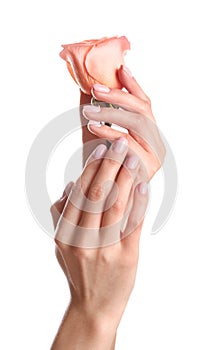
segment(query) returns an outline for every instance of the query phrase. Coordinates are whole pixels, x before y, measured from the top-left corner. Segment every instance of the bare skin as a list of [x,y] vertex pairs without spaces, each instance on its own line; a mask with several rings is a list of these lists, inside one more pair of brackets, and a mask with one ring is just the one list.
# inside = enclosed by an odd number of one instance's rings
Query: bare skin
[[[135,282],[137,268],[140,236],[143,219],[148,200],[147,183],[141,183],[135,189],[134,184],[139,166],[139,161],[136,155],[127,156],[128,150],[127,139],[121,138],[114,142],[108,151],[104,145],[98,147],[90,157],[81,176],[75,186],[71,183],[62,198],[51,207],[55,227],[57,225],[56,235],[57,257],[68,281],[71,294],[71,301],[55,340],[52,346],[52,350],[80,350],[87,349],[110,350],[114,349],[117,329]],[[115,237],[119,236],[119,241],[108,246],[99,247],[102,236],[97,248],[89,248],[72,246],[65,243],[64,228],[67,233],[65,224],[70,222],[74,226],[74,235],[78,234],[77,228],[81,226],[83,230],[94,227],[95,231],[99,236],[105,234],[105,229],[117,230]],[[78,209],[79,203],[74,202],[74,198],[78,198],[78,184],[80,184],[80,191],[85,194],[87,199],[97,206],[98,201],[102,202],[103,209],[106,202],[112,199],[112,187],[101,191],[109,177],[118,185],[118,194],[112,206],[104,211],[93,213]],[[121,219],[125,214],[132,192],[133,194],[133,202],[125,229],[121,231]]]
[[[144,164],[150,179],[162,165],[165,154],[165,147],[159,133],[154,116],[152,112],[151,101],[141,88],[135,79],[123,65],[118,71],[118,76],[126,91],[115,89],[108,89],[104,92],[103,86],[95,85],[92,90],[92,93],[97,100],[106,102],[117,105],[124,108],[128,112],[126,117],[123,111],[119,112],[113,109],[108,109],[102,108],[100,112],[96,112],[86,109],[84,114],[86,118],[90,120],[110,122],[118,125],[128,130],[127,138],[129,143],[129,147],[138,155]],[[111,142],[121,136],[126,136],[126,134],[108,127],[109,126],[104,126],[98,127],[89,123],[88,127],[89,133],[85,127],[83,129],[83,141],[88,145],[88,141],[99,138],[107,139]],[[80,104],[85,104],[90,103],[90,96],[81,94]],[[139,138],[139,134],[146,136],[148,143],[146,148],[146,144],[140,136]],[[84,147],[84,162],[88,155],[87,151]],[[83,115],[80,119],[84,120]],[[139,121],[139,129],[137,121]],[[147,128],[147,136],[145,131]]]
[[[118,76],[126,91],[110,89],[96,85],[92,88],[92,93],[97,100],[119,105],[127,112],[123,118],[123,111],[102,108],[97,111],[90,108],[84,108],[81,114],[81,120],[83,124],[83,141],[84,145],[83,158],[85,166],[84,170],[76,184],[70,183],[66,189],[61,199],[52,206],[51,211],[56,232],[56,257],[67,278],[71,294],[71,300],[53,344],[51,350],[113,350],[115,346],[117,329],[129,298],[134,286],[137,269],[139,250],[139,243],[144,215],[148,200],[147,183],[161,166],[165,155],[165,149],[159,134],[152,111],[150,100],[126,68],[122,66],[118,71]],[[116,124],[128,130],[127,134],[103,125],[99,127],[87,122],[91,119],[95,122],[106,121]],[[91,103],[91,96],[81,93],[80,104],[85,105]],[[128,219],[124,230],[122,224],[122,219],[126,214]],[[105,139],[111,141],[111,147],[107,151]],[[117,191],[115,196],[113,184],[116,184]],[[113,185],[105,186],[110,179]],[[110,236],[113,241],[107,245]],[[122,150],[118,153],[114,148]]]

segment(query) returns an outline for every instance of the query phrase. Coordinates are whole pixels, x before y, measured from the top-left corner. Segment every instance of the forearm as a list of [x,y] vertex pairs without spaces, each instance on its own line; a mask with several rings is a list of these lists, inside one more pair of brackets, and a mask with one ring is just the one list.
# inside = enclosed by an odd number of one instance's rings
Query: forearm
[[115,335],[112,345],[110,349],[111,350],[115,350],[116,340],[116,335]]
[[96,312],[92,319],[80,313],[70,306],[65,315],[61,325],[51,348],[51,350],[115,350],[116,330],[112,324],[110,324],[104,320],[98,320]]

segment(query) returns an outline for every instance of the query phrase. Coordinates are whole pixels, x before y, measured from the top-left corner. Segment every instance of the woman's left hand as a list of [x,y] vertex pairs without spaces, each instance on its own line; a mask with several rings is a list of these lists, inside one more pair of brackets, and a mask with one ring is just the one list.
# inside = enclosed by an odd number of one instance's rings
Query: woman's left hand
[[137,176],[139,172],[140,161],[137,155],[128,156],[128,144],[126,138],[120,138],[112,143],[109,149],[104,145],[99,145],[90,156],[81,175],[74,185],[70,184],[66,189],[61,199],[51,207],[51,211],[56,231],[55,239],[57,248],[56,252],[58,260],[65,274],[69,284],[71,295],[71,300],[68,309],[51,350],[63,350],[76,349],[80,350],[93,349],[101,350],[114,349],[115,340],[117,329],[134,285],[137,269],[139,250],[139,244],[142,225],[148,201],[148,187],[144,179],[137,185]]
[[[97,84],[93,86],[92,93],[96,100],[105,102],[119,106],[119,109],[109,108],[97,108],[94,106],[88,105],[83,107],[83,113],[86,118],[90,120],[88,128],[91,133],[100,138],[107,139],[111,142],[119,137],[123,136],[127,137],[129,146],[139,157],[143,162],[150,179],[161,166],[164,160],[165,154],[165,148],[162,140],[152,112],[150,99],[144,92],[139,85],[128,69],[122,65],[118,72],[119,79],[127,91],[116,89],[110,89],[105,86]],[[100,121],[116,124],[128,130],[128,134],[122,132],[101,124]]]

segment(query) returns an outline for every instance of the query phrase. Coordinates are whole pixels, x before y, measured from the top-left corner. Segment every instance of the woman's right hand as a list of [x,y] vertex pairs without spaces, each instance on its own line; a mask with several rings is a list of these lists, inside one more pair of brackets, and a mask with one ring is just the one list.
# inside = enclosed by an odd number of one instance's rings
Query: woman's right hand
[[141,162],[135,154],[128,155],[128,143],[126,138],[122,137],[113,142],[109,150],[103,145],[99,145],[90,156],[82,174],[75,185],[71,184],[61,200],[55,203],[51,209],[52,214],[56,228],[56,236],[57,256],[60,264],[68,280],[71,294],[71,302],[66,316],[52,349],[66,350],[75,348],[80,349],[112,349],[116,331],[134,285],[137,269],[140,233],[148,199],[146,179],[141,183],[137,183]]
[[[155,121],[153,114],[150,100],[141,88],[135,79],[126,67],[122,66],[118,70],[118,77],[123,87],[125,87],[125,91],[120,89],[112,89],[97,84],[93,86],[92,93],[96,100],[119,106],[119,109],[92,106],[88,104],[83,107],[83,113],[85,118],[89,120],[88,128],[91,133],[89,139],[94,136],[102,139],[106,139],[111,142],[118,138],[118,137],[125,136],[128,140],[129,147],[137,154],[144,164],[146,170],[150,179],[162,165],[166,154],[166,149]],[[101,121],[107,123],[112,123],[126,129],[128,133],[127,134],[104,125],[99,124]],[[88,142],[87,133],[84,131],[84,141]],[[88,98],[83,97],[82,101],[84,104],[88,102]]]

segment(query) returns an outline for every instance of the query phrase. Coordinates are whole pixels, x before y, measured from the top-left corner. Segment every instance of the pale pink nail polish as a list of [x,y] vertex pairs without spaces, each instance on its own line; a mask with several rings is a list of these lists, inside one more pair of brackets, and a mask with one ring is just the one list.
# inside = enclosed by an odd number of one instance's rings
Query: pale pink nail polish
[[128,143],[127,139],[123,137],[120,137],[119,139],[114,142],[112,146],[112,150],[117,153],[120,153],[121,154],[126,150]]
[[88,125],[89,126],[101,127],[101,123],[99,121],[89,120]]
[[98,92],[105,93],[111,92],[110,91],[110,89],[106,86],[98,84],[94,84],[93,87],[94,90]]
[[138,185],[138,189],[139,193],[143,194],[144,195],[147,193],[148,189],[148,184],[144,182],[143,182]]
[[131,169],[135,169],[137,167],[139,160],[138,156],[136,155],[132,155],[134,156],[131,156],[127,158],[125,163],[128,168]]
[[89,105],[85,105],[83,108],[83,112],[86,113],[96,113],[100,112],[101,108],[100,110],[100,106]]
[[133,75],[129,68],[127,66],[123,65],[123,70],[131,77],[133,77]]
[[93,154],[93,156],[95,159],[99,159],[103,157],[107,149],[107,147],[103,144],[101,144],[97,146]]

